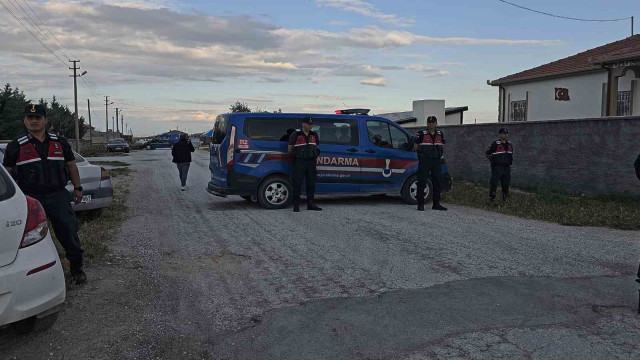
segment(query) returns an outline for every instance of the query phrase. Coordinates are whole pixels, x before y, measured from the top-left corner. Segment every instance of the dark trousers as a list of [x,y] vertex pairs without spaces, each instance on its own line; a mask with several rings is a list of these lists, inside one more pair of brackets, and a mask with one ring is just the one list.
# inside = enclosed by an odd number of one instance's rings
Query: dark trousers
[[511,167],[502,165],[492,165],[492,172],[490,182],[490,197],[495,197],[498,183],[499,181],[501,184],[503,194],[508,194],[511,180]]
[[57,239],[65,250],[66,258],[73,264],[82,264],[83,255],[83,251],[78,234],[78,223],[77,218],[72,208],[71,203],[73,199],[71,195],[65,188],[49,195],[29,195],[41,203],[50,221]]
[[186,183],[189,169],[190,165],[190,162],[186,162],[182,163],[178,163],[176,164],[179,172],[179,176],[181,183],[182,186],[186,186]]
[[317,177],[316,166],[316,158],[311,158],[307,159],[301,158],[297,158],[293,163],[293,172],[292,176],[293,190],[293,199],[298,200],[300,199],[302,184],[305,179],[306,181],[306,196],[308,200],[313,200],[314,198]]
[[419,158],[418,170],[417,174],[418,178],[418,182],[417,197],[418,203],[424,203],[424,197],[425,195],[424,190],[426,186],[428,177],[430,178],[433,185],[433,203],[439,203],[441,194],[441,182],[442,164],[440,158],[430,159],[432,158]]

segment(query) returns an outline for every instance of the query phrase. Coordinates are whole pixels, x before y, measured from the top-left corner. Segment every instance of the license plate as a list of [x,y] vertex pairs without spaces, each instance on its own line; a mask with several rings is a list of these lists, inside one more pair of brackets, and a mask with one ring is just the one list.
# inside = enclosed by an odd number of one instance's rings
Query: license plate
[[92,200],[92,196],[90,195],[84,195],[82,200],[81,203],[90,203]]
[[122,148],[115,148],[115,150],[118,150],[116,151],[121,150],[122,150]]

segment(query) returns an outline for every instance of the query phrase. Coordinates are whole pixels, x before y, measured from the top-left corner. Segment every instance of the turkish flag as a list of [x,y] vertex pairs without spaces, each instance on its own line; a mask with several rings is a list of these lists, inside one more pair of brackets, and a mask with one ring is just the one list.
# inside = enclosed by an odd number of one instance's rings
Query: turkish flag
[[555,88],[555,100],[558,101],[569,101],[570,99],[569,94],[569,90],[566,88]]

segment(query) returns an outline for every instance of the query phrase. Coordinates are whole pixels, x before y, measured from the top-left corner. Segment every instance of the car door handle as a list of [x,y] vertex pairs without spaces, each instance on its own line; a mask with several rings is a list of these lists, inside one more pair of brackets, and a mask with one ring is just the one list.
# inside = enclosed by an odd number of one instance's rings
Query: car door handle
[[376,153],[376,151],[374,150],[367,150],[364,152],[369,153]]
[[347,149],[346,150],[346,151],[351,152],[355,152],[359,151],[355,148],[349,148]]

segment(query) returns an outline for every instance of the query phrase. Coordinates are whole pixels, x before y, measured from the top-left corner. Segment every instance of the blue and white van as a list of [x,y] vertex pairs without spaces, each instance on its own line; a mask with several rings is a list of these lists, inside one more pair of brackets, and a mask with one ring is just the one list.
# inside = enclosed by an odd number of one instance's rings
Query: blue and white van
[[[388,119],[366,115],[367,109],[335,111],[341,114],[261,113],[233,113],[220,115],[215,119],[210,152],[210,163],[211,179],[207,187],[207,192],[218,196],[239,195],[247,200],[256,199],[262,207],[270,209],[286,208],[292,201],[292,188],[291,181],[292,165],[287,150],[289,136],[296,129],[300,129],[302,118],[310,116],[313,120],[313,130],[319,134],[320,144],[320,155],[317,160],[317,195],[389,194],[400,195],[405,202],[416,205],[418,157],[412,149],[412,134]],[[450,177],[443,177],[443,190],[450,189]],[[429,201],[432,195],[430,181],[425,191],[425,198]],[[443,165],[443,173],[447,173],[446,165]]]

